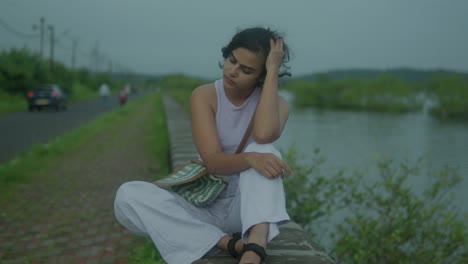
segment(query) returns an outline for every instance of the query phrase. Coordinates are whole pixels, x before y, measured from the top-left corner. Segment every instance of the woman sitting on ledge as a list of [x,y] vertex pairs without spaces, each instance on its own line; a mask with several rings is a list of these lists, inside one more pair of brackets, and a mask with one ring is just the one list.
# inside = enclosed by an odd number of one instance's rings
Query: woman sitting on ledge
[[[190,106],[193,139],[197,150],[210,173],[229,176],[228,186],[214,202],[206,207],[196,207],[186,201],[179,195],[150,183],[138,181],[125,183],[118,190],[115,201],[115,214],[119,222],[131,231],[151,238],[165,261],[170,264],[190,263],[220,249],[227,250],[232,255],[239,258],[240,263],[261,263],[265,260],[267,243],[279,234],[279,225],[289,220],[285,205],[285,196],[282,181],[283,175],[292,173],[288,165],[281,160],[280,154],[271,144],[280,137],[288,117],[288,104],[278,93],[279,77],[289,73],[279,71],[289,59],[289,51],[282,37],[276,32],[266,28],[254,27],[238,32],[222,50],[224,60],[222,79],[200,86],[192,92]],[[252,133],[243,152],[234,154],[252,118],[254,123]]]

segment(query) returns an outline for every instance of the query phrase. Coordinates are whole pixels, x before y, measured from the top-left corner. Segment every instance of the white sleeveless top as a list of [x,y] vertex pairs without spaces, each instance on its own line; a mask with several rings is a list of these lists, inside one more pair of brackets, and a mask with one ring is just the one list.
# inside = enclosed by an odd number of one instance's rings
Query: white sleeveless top
[[[217,94],[217,101],[216,124],[218,135],[220,140],[222,152],[234,154],[249,124],[259,99],[261,90],[260,88],[256,88],[245,102],[240,106],[236,106],[230,102],[226,95],[223,84],[223,79],[215,81],[215,85]],[[253,141],[252,135],[250,135],[246,145]]]
[[[261,88],[257,87],[245,102],[240,106],[235,106],[227,97],[224,89],[223,80],[221,79],[215,81],[215,85],[217,96],[216,126],[221,146],[221,152],[234,154],[249,124],[261,94]],[[237,188],[239,179],[238,174],[229,177],[229,184],[225,194],[221,196],[227,197],[235,195]],[[253,141],[252,135],[251,134],[244,148]]]

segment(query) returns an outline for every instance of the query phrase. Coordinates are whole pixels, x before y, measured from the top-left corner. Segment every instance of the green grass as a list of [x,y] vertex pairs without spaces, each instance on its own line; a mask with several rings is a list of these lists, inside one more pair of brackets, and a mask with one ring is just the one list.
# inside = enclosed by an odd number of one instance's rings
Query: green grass
[[97,89],[92,89],[87,86],[84,85],[77,82],[74,82],[72,85],[73,94],[69,97],[67,98],[69,103],[72,102],[77,102],[87,100],[92,98],[96,98],[100,95],[99,94]]
[[150,239],[143,239],[142,237],[142,245],[137,247],[133,249],[132,254],[129,260],[129,263],[134,264],[163,264],[165,263],[160,256],[159,252],[158,252],[153,243]]
[[157,91],[158,97],[156,101],[156,109],[154,117],[153,129],[154,133],[152,133],[150,139],[151,145],[155,147],[152,148],[154,157],[161,165],[161,167],[155,175],[158,178],[164,176],[168,174],[170,169],[169,166],[169,142],[167,128],[165,112],[162,99],[162,92],[159,90]]
[[[48,171],[65,155],[69,154],[76,150],[84,143],[102,130],[109,129],[131,117],[138,112],[142,100],[151,100],[156,106],[151,131],[148,136],[148,142],[153,146],[150,151],[153,159],[160,164],[158,170],[153,172],[156,178],[161,177],[169,173],[168,139],[165,116],[162,100],[162,94],[160,91],[131,102],[124,107],[101,115],[96,118],[90,123],[73,131],[58,137],[46,144],[39,144],[35,145],[12,160],[4,164],[0,165],[0,204],[6,201],[10,195],[14,193],[21,184],[26,183],[35,175]],[[160,264],[164,263],[151,240],[143,239],[143,243],[133,249],[130,263],[147,263]]]
[[[22,112],[27,111],[28,107],[28,103],[26,97],[21,95],[12,95],[6,92],[0,91],[0,114],[5,114],[17,112]],[[76,82],[72,84],[73,90],[73,94],[67,98],[68,103],[70,103],[88,100],[93,98],[97,98],[99,95],[97,90],[90,89],[90,88],[79,83]]]
[[154,148],[152,148],[153,156],[161,165],[161,173],[166,173],[168,170],[167,143],[167,133],[162,133],[158,131],[166,131],[164,116],[161,104],[161,93],[157,93],[144,97],[131,102],[126,106],[98,116],[92,122],[73,131],[60,136],[45,144],[37,144],[33,146],[28,150],[23,152],[13,159],[5,163],[0,165],[0,204],[7,199],[16,189],[20,185],[27,182],[33,176],[51,169],[59,161],[61,157],[71,153],[99,132],[105,129],[109,129],[117,123],[124,121],[127,118],[131,118],[132,114],[137,113],[140,105],[140,100],[153,100],[158,106],[157,114],[155,112],[155,120],[149,140]]
[[15,112],[22,111],[26,111],[28,106],[27,103],[26,98],[22,96],[16,95],[11,95],[7,93],[0,91],[0,114],[10,113]]
[[[153,154],[156,160],[158,160],[160,164],[169,165],[169,159],[168,138],[166,122],[163,105],[161,98],[159,96],[157,103],[157,107],[155,115],[154,130],[159,132],[157,133],[152,133],[151,139],[151,144],[158,147],[153,148]],[[142,238],[143,243],[133,249],[132,254],[129,260],[129,263],[134,264],[162,264],[166,263],[162,259],[154,244],[150,239]],[[155,179],[165,176],[169,173],[169,166],[163,166],[158,171],[153,173],[155,175]]]

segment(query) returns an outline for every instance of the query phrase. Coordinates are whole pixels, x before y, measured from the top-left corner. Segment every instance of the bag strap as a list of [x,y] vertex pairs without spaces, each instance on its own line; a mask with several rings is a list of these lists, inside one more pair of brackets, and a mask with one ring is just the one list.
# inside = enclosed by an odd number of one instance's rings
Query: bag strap
[[250,122],[247,128],[239,145],[235,153],[237,154],[241,152],[242,152],[243,148],[244,148],[251,133],[253,128],[255,112],[256,112],[256,108],[252,115]]
[[[239,154],[243,149],[244,148],[251,133],[253,128],[255,111],[253,113],[249,124],[237,149],[235,153],[235,154]],[[205,166],[204,162],[201,161],[197,159],[192,159],[191,162],[199,165]]]

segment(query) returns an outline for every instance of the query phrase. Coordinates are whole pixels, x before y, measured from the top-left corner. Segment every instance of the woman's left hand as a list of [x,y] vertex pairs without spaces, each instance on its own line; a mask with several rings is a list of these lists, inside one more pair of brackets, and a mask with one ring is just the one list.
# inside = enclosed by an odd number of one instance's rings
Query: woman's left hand
[[270,39],[270,51],[268,57],[267,57],[265,65],[267,72],[273,72],[273,71],[277,72],[282,63],[284,55],[283,46],[283,39],[281,38],[277,38],[276,40],[272,39]]

